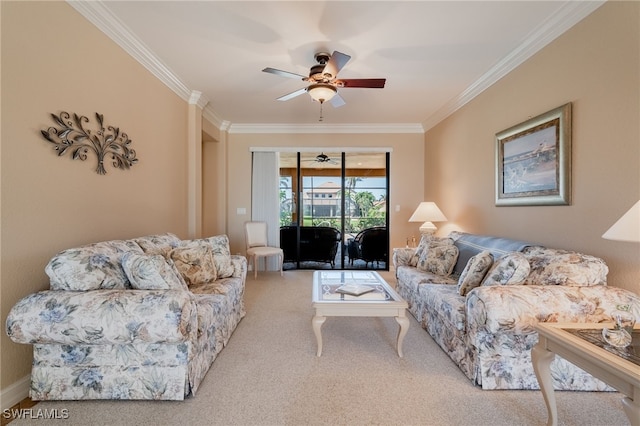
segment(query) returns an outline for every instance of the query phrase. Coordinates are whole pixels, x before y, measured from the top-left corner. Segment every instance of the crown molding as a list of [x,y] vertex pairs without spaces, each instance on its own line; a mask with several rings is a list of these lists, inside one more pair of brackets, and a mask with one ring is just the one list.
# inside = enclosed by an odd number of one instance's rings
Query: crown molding
[[316,134],[326,134],[330,133],[335,134],[359,133],[382,134],[386,134],[415,133],[424,134],[424,129],[420,123],[393,124],[372,124],[332,124],[334,125],[318,124],[231,124],[229,133],[241,134],[242,133],[260,133],[267,134],[271,133],[294,134],[307,134],[311,133]]
[[189,104],[192,105],[197,105],[200,109],[204,109],[205,107],[209,102],[209,101],[206,96],[202,92],[193,90],[189,98]]
[[[422,123],[392,124],[301,125],[293,124],[233,124],[219,117],[212,108],[210,103],[203,105],[203,116],[221,130],[233,133],[424,133],[465,105],[485,90],[524,62],[556,38],[604,4],[606,0],[571,1],[562,5],[554,15],[529,34],[523,42],[459,95],[451,100]],[[67,3],[115,42],[185,101],[192,103],[192,96],[195,92],[188,88],[178,76],[166,65],[121,21],[100,1],[91,1],[67,0]]]
[[203,117],[210,122],[221,131],[228,131],[231,124],[228,120],[224,120],[217,115],[211,106],[211,104],[207,104],[203,111]]
[[118,18],[105,6],[102,1],[87,1],[67,0],[67,3],[104,33],[122,48],[185,101],[189,101],[193,91],[187,87],[180,78],[161,61],[157,57],[148,46],[147,46]]
[[598,0],[596,1],[571,1],[564,4],[555,14],[529,33],[525,40],[508,55],[497,63],[488,71],[459,95],[450,101],[432,115],[422,124],[426,132],[452,114],[520,65],[580,21],[604,4],[607,0]]

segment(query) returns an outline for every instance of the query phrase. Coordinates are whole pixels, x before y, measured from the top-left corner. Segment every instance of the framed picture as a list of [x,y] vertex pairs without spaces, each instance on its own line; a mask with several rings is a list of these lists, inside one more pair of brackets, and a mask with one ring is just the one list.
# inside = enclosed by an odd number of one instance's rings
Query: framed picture
[[496,206],[547,205],[569,205],[571,201],[571,102],[561,106],[496,134]]

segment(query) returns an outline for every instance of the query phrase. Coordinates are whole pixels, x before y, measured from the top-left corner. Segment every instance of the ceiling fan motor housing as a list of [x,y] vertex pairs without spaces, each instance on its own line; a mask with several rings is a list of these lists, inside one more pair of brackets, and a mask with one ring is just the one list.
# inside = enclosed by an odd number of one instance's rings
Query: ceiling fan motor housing
[[309,79],[318,82],[323,82],[327,83],[335,76],[328,75],[323,72],[325,68],[331,57],[330,53],[324,52],[319,52],[314,55],[315,60],[319,63],[311,67],[309,77]]
[[330,53],[324,52],[319,52],[314,55],[315,60],[320,64],[325,66],[331,57]]
[[309,80],[315,81],[318,82],[322,82],[326,79],[323,73],[325,66],[324,64],[321,65],[315,65],[311,67],[309,76]]

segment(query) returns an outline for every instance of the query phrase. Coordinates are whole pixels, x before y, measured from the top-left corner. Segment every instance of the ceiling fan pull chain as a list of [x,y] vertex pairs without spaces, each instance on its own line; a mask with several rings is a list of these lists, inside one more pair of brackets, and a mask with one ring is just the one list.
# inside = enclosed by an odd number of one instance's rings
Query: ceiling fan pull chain
[[320,102],[320,114],[319,121],[322,122],[323,120],[323,103],[325,102]]

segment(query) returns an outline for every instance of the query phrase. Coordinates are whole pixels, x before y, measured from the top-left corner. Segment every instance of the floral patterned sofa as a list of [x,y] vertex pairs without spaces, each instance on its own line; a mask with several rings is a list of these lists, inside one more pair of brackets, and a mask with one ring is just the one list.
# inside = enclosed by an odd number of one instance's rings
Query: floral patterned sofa
[[[393,256],[398,292],[408,303],[410,311],[422,326],[459,367],[469,379],[484,389],[539,389],[531,361],[531,350],[539,338],[533,327],[539,322],[575,322],[594,323],[610,321],[612,312],[620,305],[629,305],[640,321],[640,297],[623,289],[606,286],[608,268],[602,259],[587,255],[503,238],[453,232],[446,238],[424,237],[416,249],[395,249]],[[555,389],[560,390],[614,390],[601,381],[557,356],[551,366]]]
[[181,400],[195,392],[219,352],[224,348],[237,325],[245,314],[243,299],[247,267],[246,257],[230,255],[228,237],[224,235],[203,239],[182,241],[172,233],[125,240],[101,242],[62,251],[52,258],[45,269],[50,279],[50,289],[26,296],[14,306],[7,317],[6,332],[14,342],[34,345],[30,397],[35,400],[127,399],[154,399]]

